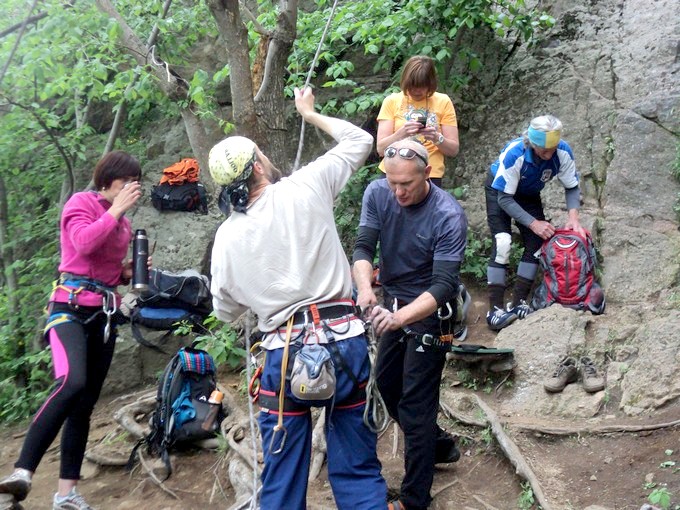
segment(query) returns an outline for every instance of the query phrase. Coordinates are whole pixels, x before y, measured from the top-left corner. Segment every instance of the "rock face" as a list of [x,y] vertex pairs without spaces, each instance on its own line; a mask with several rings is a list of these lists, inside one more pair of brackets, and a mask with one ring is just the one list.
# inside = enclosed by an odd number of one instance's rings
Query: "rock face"
[[[515,392],[501,404],[507,413],[592,417],[609,401],[631,416],[666,406],[679,407],[678,393],[680,362],[678,342],[680,237],[675,207],[680,187],[672,175],[680,130],[678,75],[678,36],[680,4],[670,1],[648,2],[637,0],[630,2],[555,2],[551,10],[558,23],[539,48],[519,51],[498,70],[498,88],[470,113],[469,130],[461,135],[461,147],[466,157],[456,165],[455,174],[470,183],[471,194],[464,204],[473,229],[486,231],[482,187],[484,173],[506,141],[520,134],[533,116],[551,112],[564,122],[563,137],[574,149],[584,195],[582,222],[594,233],[602,260],[602,282],[608,302],[606,314],[597,317],[555,306],[538,312],[499,333],[496,344],[515,347],[518,361]],[[588,396],[578,384],[569,385],[561,395],[546,395],[541,388],[542,379],[551,373],[559,359],[566,355],[590,355],[607,373],[607,390]],[[543,195],[554,224],[565,220],[563,191],[558,183],[552,183]],[[496,142],[495,150],[487,145],[489,139]]]
[[[555,306],[538,312],[499,333],[496,345],[515,347],[518,364],[514,390],[504,395],[503,413],[591,418],[605,405],[635,416],[659,408],[680,407],[680,347],[677,339],[680,322],[680,236],[675,207],[680,186],[671,173],[676,157],[680,127],[680,93],[678,88],[680,3],[673,0],[588,1],[562,0],[544,7],[556,17],[556,25],[537,46],[510,51],[512,42],[486,41],[475,43],[486,64],[481,74],[472,76],[471,85],[462,98],[452,94],[459,115],[461,154],[449,163],[445,185],[469,185],[468,197],[462,202],[474,231],[486,235],[483,183],[488,168],[506,142],[522,133],[533,116],[549,113],[558,116],[564,124],[563,137],[574,149],[583,194],[582,223],[593,232],[602,260],[602,279],[608,304],[606,314],[598,317]],[[161,249],[154,254],[155,266],[173,270],[193,268],[206,273],[213,234],[221,219],[213,202],[208,216],[185,213],[157,213],[148,202],[148,207],[140,207],[133,219],[134,227],[145,227]],[[565,354],[591,356],[607,375],[607,390],[594,395],[586,394],[579,384],[569,385],[561,395],[546,395],[540,384]],[[158,181],[163,167],[190,153],[188,142],[173,127],[165,133],[157,134],[149,145],[144,184],[148,197],[150,186]],[[552,182],[543,193],[548,215],[556,225],[565,221],[563,189]],[[377,83],[379,77],[369,76],[365,82]],[[139,360],[132,353],[124,357]]]

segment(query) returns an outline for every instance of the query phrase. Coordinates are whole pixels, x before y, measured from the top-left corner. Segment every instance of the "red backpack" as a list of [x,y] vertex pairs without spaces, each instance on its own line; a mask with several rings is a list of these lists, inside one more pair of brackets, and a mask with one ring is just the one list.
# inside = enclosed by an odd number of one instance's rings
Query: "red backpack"
[[593,241],[589,232],[582,236],[573,230],[563,229],[557,229],[554,235],[543,243],[538,258],[544,274],[543,281],[535,291],[532,303],[534,309],[544,308],[554,303],[581,310],[589,310],[595,314],[603,314],[605,307],[605,301],[602,289],[595,280],[596,255]]

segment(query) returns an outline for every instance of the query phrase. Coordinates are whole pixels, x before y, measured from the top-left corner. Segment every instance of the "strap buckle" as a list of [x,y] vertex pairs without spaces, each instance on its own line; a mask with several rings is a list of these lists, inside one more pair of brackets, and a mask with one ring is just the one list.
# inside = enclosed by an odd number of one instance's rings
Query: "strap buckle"
[[434,342],[435,338],[432,334],[426,333],[421,336],[420,340],[422,345],[427,346],[432,346],[433,342]]

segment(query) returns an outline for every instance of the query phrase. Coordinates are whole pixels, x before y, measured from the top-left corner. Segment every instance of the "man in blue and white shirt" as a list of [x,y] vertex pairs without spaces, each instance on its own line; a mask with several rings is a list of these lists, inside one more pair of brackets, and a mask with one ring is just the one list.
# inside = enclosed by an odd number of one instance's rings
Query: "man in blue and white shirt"
[[[520,318],[526,317],[532,310],[526,302],[538,269],[538,261],[534,255],[544,241],[554,234],[555,228],[550,222],[546,221],[540,194],[546,183],[555,177],[564,185],[568,217],[565,227],[583,233],[578,211],[580,203],[579,181],[572,150],[561,138],[562,122],[554,116],[548,115],[534,118],[523,136],[508,143],[491,167],[485,185],[487,220],[493,239],[493,244],[487,271],[490,310],[487,314],[487,323],[491,330],[500,330]],[[505,305],[504,296],[511,245],[511,223],[513,218],[520,232],[524,251],[518,267],[512,302]]]

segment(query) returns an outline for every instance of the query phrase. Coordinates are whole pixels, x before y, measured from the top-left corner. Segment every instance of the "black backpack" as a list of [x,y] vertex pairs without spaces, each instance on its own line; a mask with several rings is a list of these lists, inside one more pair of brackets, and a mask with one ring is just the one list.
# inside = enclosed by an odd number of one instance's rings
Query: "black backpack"
[[196,211],[207,215],[207,197],[204,186],[199,182],[186,182],[182,184],[171,184],[166,182],[157,185],[152,188],[151,195],[152,204],[158,211]]
[[160,350],[158,346],[146,340],[140,330],[139,326],[167,332],[160,340],[162,342],[172,331],[177,323],[187,321],[196,328],[200,328],[203,320],[209,316],[212,310],[212,301],[208,277],[192,270],[175,273],[152,268],[149,275],[149,288],[138,297],[130,315],[131,328],[134,337],[140,344],[153,349]]
[[[190,347],[181,347],[167,364],[158,385],[155,409],[150,420],[150,433],[135,445],[128,461],[127,468],[131,469],[136,461],[139,446],[146,445],[147,453],[158,456],[164,461],[167,471],[166,480],[173,472],[169,460],[169,451],[177,446],[199,440],[213,437],[218,433],[225,414],[221,404],[210,404],[208,400],[212,392],[216,390],[215,373],[215,366],[212,356],[206,351]],[[207,431],[201,426],[213,405],[219,405],[216,418]]]

